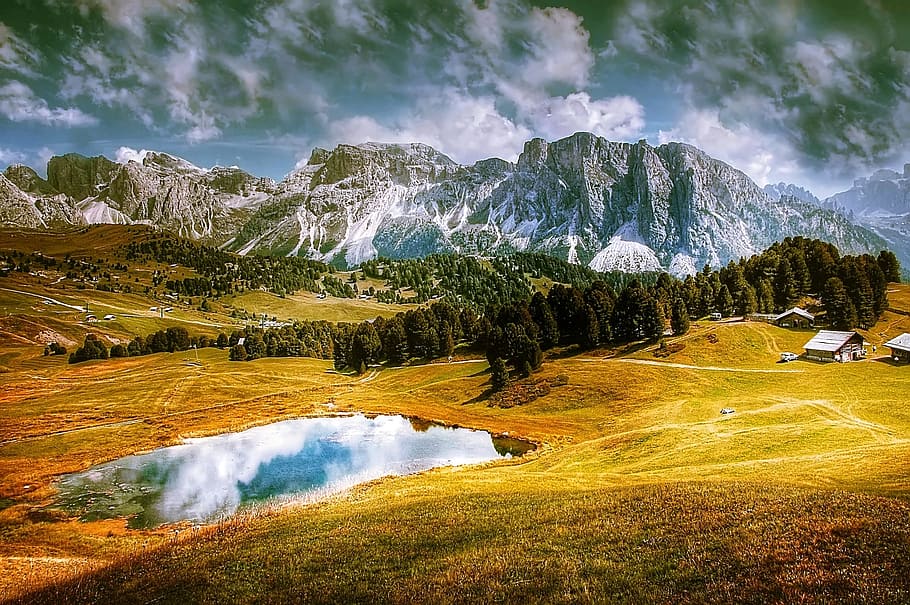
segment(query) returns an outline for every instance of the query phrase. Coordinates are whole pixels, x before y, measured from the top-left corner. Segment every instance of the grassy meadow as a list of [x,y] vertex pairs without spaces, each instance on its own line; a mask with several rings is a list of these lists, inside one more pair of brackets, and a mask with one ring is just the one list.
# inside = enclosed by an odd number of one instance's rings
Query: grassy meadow
[[[77,337],[76,313],[8,292],[0,292],[11,318],[0,337],[0,596],[23,602],[155,602],[270,602],[811,603],[844,602],[907,603],[910,597],[910,367],[893,365],[880,348],[874,359],[849,364],[777,363],[782,351],[800,352],[812,333],[752,322],[698,322],[687,336],[668,340],[675,353],[658,358],[656,345],[549,358],[534,380],[568,376],[568,383],[521,407],[493,407],[486,395],[490,377],[484,360],[379,369],[361,377],[335,373],[330,362],[299,358],[228,362],[226,350],[200,350],[200,365],[190,364],[191,352],[68,365],[63,358],[45,357],[20,317]],[[227,432],[286,418],[353,412],[403,414],[530,439],[540,447],[526,458],[375,481],[316,504],[274,507],[212,526],[127,530],[125,520],[80,522],[51,507],[55,476],[192,437]],[[325,301],[247,293],[232,304],[272,315],[340,319],[314,309]],[[910,288],[896,284],[889,295],[893,309],[865,337],[874,345],[910,328]],[[220,324],[229,318],[190,311],[165,320]],[[94,304],[143,309],[148,301],[106,298],[94,291]],[[344,311],[332,301],[336,313],[371,317],[373,303],[355,301]]]

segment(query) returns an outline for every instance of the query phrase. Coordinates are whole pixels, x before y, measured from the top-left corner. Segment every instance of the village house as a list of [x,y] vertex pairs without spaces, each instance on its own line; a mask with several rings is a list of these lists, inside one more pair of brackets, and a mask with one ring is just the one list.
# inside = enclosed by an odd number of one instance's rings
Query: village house
[[861,334],[853,331],[835,331],[821,330],[809,341],[804,345],[806,359],[827,362],[833,361],[846,362],[865,358],[864,340]]
[[801,308],[794,307],[774,317],[774,323],[780,327],[789,328],[810,328],[814,326],[814,316]]
[[899,362],[910,363],[910,333],[904,333],[883,344],[891,349],[891,356],[894,360]]

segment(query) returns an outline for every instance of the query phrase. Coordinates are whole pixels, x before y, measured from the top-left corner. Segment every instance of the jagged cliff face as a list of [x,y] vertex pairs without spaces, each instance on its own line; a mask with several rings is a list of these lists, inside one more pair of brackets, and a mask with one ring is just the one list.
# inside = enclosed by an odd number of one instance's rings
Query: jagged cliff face
[[462,167],[426,146],[366,145],[314,151],[309,163],[278,185],[278,194],[253,216],[230,246],[237,251],[306,255],[350,266],[377,255],[393,257],[420,256],[440,251],[491,254],[520,250],[540,251],[604,270],[668,270],[677,274],[691,273],[706,263],[716,265],[757,252],[785,236],[802,235],[827,239],[850,252],[874,250],[883,242],[841,217],[790,197],[773,200],[742,173],[688,145],[674,143],[654,148],[643,142],[632,144],[611,142],[590,134],[582,133],[551,143],[538,139],[529,141],[515,166],[497,159]]
[[791,234],[830,240],[848,253],[881,249],[885,242],[839,215],[785,195],[774,200],[739,171],[687,145],[673,143],[654,148],[643,142],[633,144],[613,142],[582,132],[551,143],[536,138],[528,142],[515,165],[495,158],[464,167],[424,144],[386,144],[340,145],[333,150],[315,149],[307,164],[276,184],[231,167],[204,170],[171,155],[147,153],[140,163],[116,164],[103,159],[69,155],[50,161],[47,182],[19,167],[5,182],[0,197],[6,200],[5,224],[40,225],[48,212],[65,222],[67,201],[73,210],[70,222],[143,222],[228,247],[235,251],[307,256],[350,266],[376,256],[415,257],[443,251],[490,255],[517,251],[539,251],[604,270],[668,270],[681,276],[707,264],[717,265],[756,252]]
[[879,170],[869,177],[855,180],[853,188],[834,195],[821,202],[824,207],[833,209],[849,216],[857,222],[873,231],[887,242],[890,249],[896,253],[903,266],[910,266],[910,164],[905,164],[902,173],[890,170]]
[[910,164],[904,164],[903,173],[890,170],[878,170],[871,177],[857,179],[851,189],[826,198],[824,205],[853,214],[858,217],[890,217],[910,214]]
[[123,164],[112,162],[103,157],[89,158],[76,154],[54,157],[48,162],[48,180],[43,180],[29,167],[12,165],[4,174],[16,191],[6,187],[1,195],[7,206],[3,224],[33,227],[103,223],[141,223],[153,225],[191,238],[220,243],[232,236],[251,212],[277,190],[272,179],[257,178],[236,168],[219,167],[203,170],[181,159],[165,154],[149,152],[140,163],[133,161]]

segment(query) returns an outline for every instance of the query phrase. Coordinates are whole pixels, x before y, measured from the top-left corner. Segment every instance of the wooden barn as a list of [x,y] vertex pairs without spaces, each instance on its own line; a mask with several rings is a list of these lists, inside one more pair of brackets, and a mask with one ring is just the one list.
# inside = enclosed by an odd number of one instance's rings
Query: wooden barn
[[810,328],[814,326],[814,316],[803,309],[794,307],[778,315],[774,319],[774,323],[780,327],[791,328]]
[[806,359],[826,362],[831,361],[846,362],[865,358],[864,341],[862,335],[856,332],[821,330],[808,342],[804,345]]
[[883,344],[891,349],[891,356],[894,360],[899,362],[910,363],[910,333],[904,333]]

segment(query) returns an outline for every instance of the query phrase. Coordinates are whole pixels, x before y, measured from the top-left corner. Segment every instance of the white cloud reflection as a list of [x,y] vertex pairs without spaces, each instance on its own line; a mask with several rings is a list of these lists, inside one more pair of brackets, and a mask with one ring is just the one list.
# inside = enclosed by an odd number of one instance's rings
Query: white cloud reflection
[[251,429],[243,432],[189,440],[185,444],[123,459],[88,471],[71,482],[64,482],[63,490],[105,489],[134,494],[142,486],[149,490],[144,517],[149,524],[186,520],[203,521],[234,513],[244,502],[278,496],[326,494],[343,490],[355,484],[384,476],[406,474],[441,466],[477,463],[498,458],[489,433],[432,426],[423,432],[415,431],[408,419],[399,416],[357,417],[316,418],[285,421]]

